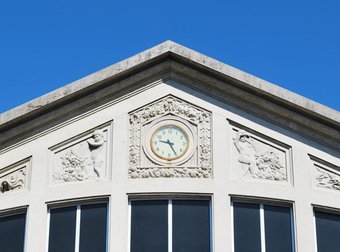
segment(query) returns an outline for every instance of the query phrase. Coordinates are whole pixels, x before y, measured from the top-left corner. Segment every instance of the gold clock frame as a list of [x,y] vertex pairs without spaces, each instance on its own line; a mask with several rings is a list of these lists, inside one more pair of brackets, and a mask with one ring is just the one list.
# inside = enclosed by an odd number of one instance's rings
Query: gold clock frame
[[[174,123],[169,123],[167,124],[161,125],[155,129],[153,129],[153,131],[150,137],[150,146],[151,150],[155,156],[156,155],[159,158],[163,160],[171,161],[180,159],[180,158],[186,154],[190,146],[190,138],[186,130],[182,129],[184,128]],[[159,130],[160,129],[166,127],[170,127],[168,126],[176,127],[180,129],[184,134],[187,140],[187,142],[186,147],[184,151],[181,155],[171,158],[167,158],[163,157],[156,153],[156,152],[153,147],[152,140],[154,136]]]
[[[147,157],[152,161],[162,166],[166,166],[170,165],[173,166],[182,165],[192,157],[195,152],[197,146],[196,133],[195,129],[194,131],[194,126],[187,121],[179,117],[173,116],[166,116],[155,120],[148,125],[144,127],[142,135],[143,142],[142,146]],[[177,127],[186,135],[188,143],[185,151],[181,155],[177,157],[171,158],[162,157],[156,153],[152,146],[152,138],[157,131],[161,128],[169,125]]]

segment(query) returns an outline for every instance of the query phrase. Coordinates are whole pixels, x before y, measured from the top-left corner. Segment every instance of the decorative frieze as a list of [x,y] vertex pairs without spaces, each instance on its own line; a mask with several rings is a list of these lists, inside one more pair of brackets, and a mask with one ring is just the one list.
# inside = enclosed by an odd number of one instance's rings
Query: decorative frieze
[[310,157],[313,163],[314,169],[314,183],[316,187],[323,188],[340,191],[340,167],[334,165],[310,155]]
[[25,190],[28,188],[28,174],[30,170],[30,158],[23,160],[2,169],[0,169],[0,189],[1,193],[5,193],[10,191],[14,191]]
[[110,125],[108,125],[85,133],[78,137],[77,137],[55,147],[51,148],[52,153],[52,163],[51,182],[55,183],[80,182],[85,181],[93,181],[106,179],[109,175],[109,150],[111,145],[109,140],[110,138]]
[[[129,168],[128,177],[133,179],[142,178],[210,178],[212,170],[211,139],[211,113],[203,109],[196,106],[171,95],[165,97],[134,111],[129,114],[130,131],[129,142]],[[148,157],[143,149],[145,139],[144,137],[147,131],[151,126],[153,122],[161,120],[165,117],[168,121],[175,120],[186,122],[188,126],[193,132],[195,144],[195,150],[190,157],[182,163],[174,165],[170,162],[167,164],[158,163]]]
[[240,125],[236,126],[232,126],[234,148],[233,149],[233,157],[234,161],[233,170],[233,176],[239,179],[256,179],[285,182],[288,181],[290,166],[290,152],[288,146],[270,138]]

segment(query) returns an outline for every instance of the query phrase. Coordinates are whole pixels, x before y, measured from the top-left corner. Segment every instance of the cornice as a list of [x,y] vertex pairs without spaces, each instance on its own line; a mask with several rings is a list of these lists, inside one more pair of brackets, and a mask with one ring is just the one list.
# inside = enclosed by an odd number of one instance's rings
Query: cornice
[[[305,127],[316,134],[326,131],[321,137],[330,136],[336,148],[339,148],[340,136],[340,114],[339,112],[280,87],[211,58],[185,47],[171,41],[167,41],[161,44],[92,74],[8,111],[4,113],[0,114],[0,134],[20,125],[21,129],[27,122],[57,109],[68,103],[75,101],[100,90],[116,84],[121,80],[156,67],[170,61],[184,65],[187,69],[191,69],[221,81],[222,85],[217,89],[224,90],[222,94],[228,95],[227,85],[259,97],[263,100],[267,100],[271,103],[287,111],[291,111],[299,115],[299,121],[294,118],[285,117],[291,120],[287,125],[291,124],[292,129],[299,125],[299,132]],[[126,89],[125,85],[120,85],[115,88],[115,93],[119,92],[119,88]],[[175,70],[180,72],[178,65]],[[203,84],[209,86],[209,81]],[[211,87],[216,89],[216,85],[211,85]],[[304,117],[307,123],[302,122]],[[332,135],[329,133],[331,128]],[[323,125],[327,126],[323,129]]]

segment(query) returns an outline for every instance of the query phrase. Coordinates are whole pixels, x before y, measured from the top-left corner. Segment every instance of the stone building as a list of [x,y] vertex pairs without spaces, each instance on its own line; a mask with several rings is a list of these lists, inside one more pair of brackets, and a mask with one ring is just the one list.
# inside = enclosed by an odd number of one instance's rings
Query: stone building
[[168,41],[4,113],[0,117],[0,251],[52,252],[56,251],[105,252],[282,252],[325,252],[340,251],[340,116],[338,112],[177,44]]

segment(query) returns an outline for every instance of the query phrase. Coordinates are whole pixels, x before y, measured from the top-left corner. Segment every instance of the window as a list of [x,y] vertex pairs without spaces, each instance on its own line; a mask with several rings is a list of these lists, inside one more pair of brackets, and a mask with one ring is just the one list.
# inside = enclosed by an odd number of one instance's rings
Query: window
[[26,213],[19,213],[11,215],[0,216],[0,248],[1,252],[13,252],[13,251],[17,252],[24,251],[25,235]]
[[294,252],[294,243],[292,209],[291,207],[286,207],[249,203],[233,202],[234,239],[234,252]]
[[107,252],[107,203],[99,203],[97,204],[88,204],[59,208],[53,208],[49,210],[49,238],[48,251],[51,252],[94,252],[92,251],[101,252]]
[[340,243],[340,215],[329,213],[315,211],[314,215],[315,217],[317,245],[317,252],[334,252],[339,251]]
[[211,235],[210,226],[210,200],[139,200],[137,201],[131,201],[131,241],[130,246],[131,252],[210,252],[211,248],[210,235]]

